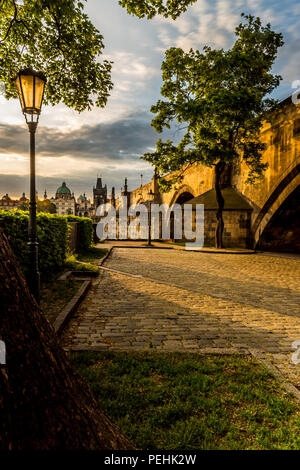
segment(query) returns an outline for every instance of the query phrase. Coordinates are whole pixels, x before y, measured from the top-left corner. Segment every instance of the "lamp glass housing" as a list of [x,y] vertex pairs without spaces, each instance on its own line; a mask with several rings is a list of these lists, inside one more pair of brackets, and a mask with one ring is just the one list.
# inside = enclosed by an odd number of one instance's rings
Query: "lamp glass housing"
[[40,72],[36,72],[31,69],[25,69],[18,73],[15,80],[18,92],[23,113],[31,115],[39,115],[41,112],[43,97],[45,88],[46,80],[45,76]]

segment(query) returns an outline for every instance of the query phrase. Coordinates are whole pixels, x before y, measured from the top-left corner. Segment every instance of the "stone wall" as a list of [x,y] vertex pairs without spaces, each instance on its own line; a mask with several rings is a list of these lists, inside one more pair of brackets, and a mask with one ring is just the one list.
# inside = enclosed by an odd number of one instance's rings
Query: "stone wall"
[[[223,212],[224,227],[223,240],[225,248],[239,247],[240,248],[251,248],[251,240],[250,225],[251,211],[231,210]],[[215,246],[216,215],[216,211],[212,210],[207,210],[204,217],[205,223],[205,233],[204,244],[210,246]]]
[[[251,224],[251,211],[245,210],[224,210],[223,215],[224,225],[223,240],[225,248],[231,248],[235,247],[240,248],[251,248],[252,246],[251,232],[250,228]],[[205,210],[204,215],[204,246],[215,246],[215,232],[217,223],[216,216],[216,210]],[[195,213],[193,210],[193,229],[195,232]]]
[[68,247],[70,252],[76,252],[79,248],[79,223],[77,222],[69,222],[68,224],[70,227],[71,228],[69,234],[68,243]]
[[264,174],[261,182],[257,184],[253,185],[246,183],[247,176],[249,171],[247,165],[238,161],[233,165],[231,184],[239,193],[243,195],[253,208],[251,223],[254,238],[258,241],[259,231],[262,233],[267,224],[273,216],[277,209],[299,184],[300,144],[300,105],[294,105],[290,98],[283,102],[272,116],[271,122],[264,124],[261,134],[261,140],[267,144],[267,148],[263,155],[263,162],[268,163],[268,168]]

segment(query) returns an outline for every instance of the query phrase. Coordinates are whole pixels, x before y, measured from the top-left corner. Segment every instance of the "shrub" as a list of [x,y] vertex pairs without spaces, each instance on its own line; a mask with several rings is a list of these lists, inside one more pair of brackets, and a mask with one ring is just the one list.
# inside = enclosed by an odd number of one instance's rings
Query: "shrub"
[[[37,213],[37,236],[39,244],[39,268],[41,273],[49,271],[62,265],[66,260],[68,245],[68,235],[69,229],[68,222],[65,217],[54,214],[42,213]],[[18,210],[0,211],[0,218],[4,220],[3,229],[8,238],[10,244],[23,270],[24,274],[27,274],[28,268],[28,230],[29,212]]]
[[70,222],[78,222],[79,224],[79,239],[80,249],[82,250],[87,249],[91,246],[93,239],[93,223],[92,219],[85,217],[77,217],[79,216],[68,215],[66,217],[69,223]]

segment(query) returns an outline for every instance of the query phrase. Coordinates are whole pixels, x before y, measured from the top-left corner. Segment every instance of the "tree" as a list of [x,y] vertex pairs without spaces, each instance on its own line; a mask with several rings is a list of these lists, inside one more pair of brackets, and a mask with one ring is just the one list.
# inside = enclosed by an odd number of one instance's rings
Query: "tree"
[[[242,158],[249,167],[248,182],[253,183],[260,179],[267,165],[262,162],[262,154],[266,147],[260,140],[260,131],[263,121],[276,104],[276,101],[266,97],[280,84],[281,76],[270,73],[279,48],[283,44],[282,34],[272,31],[270,23],[263,27],[260,19],[242,14],[245,20],[240,23],[235,32],[237,38],[232,48],[226,51],[222,49],[218,50],[205,46],[202,53],[192,48],[188,53],[179,48],[171,48],[166,51],[162,69],[163,86],[160,93],[168,100],[159,100],[150,110],[157,115],[152,121],[152,126],[160,133],[166,128],[170,128],[172,123],[177,121],[185,132],[177,146],[170,139],[165,142],[158,139],[155,152],[145,154],[142,158],[151,163],[157,168],[160,186],[165,192],[182,180],[186,170],[192,165],[200,163],[215,169],[215,188],[218,207],[217,213],[216,246],[223,247],[222,236],[224,226],[223,217],[224,200],[220,186],[220,182],[225,166],[237,158]],[[167,173],[174,173],[166,178]]]
[[[80,112],[93,106],[104,107],[112,89],[111,74],[112,61],[98,62],[104,48],[103,37],[95,27],[84,12],[84,1],[74,0],[25,0],[21,2],[16,0],[0,0],[0,80],[5,83],[5,94],[7,99],[18,96],[13,81],[16,71],[28,67],[43,71],[48,80],[44,101],[45,103],[54,105],[60,102]],[[118,3],[130,13],[140,17],[152,18],[156,13],[175,18],[196,0],[130,0],[123,0]]]
[[29,211],[29,202],[27,201],[22,201],[20,205],[19,204],[19,209],[23,211]]
[[[135,449],[120,431],[103,413],[86,384],[71,367],[64,352],[59,346],[54,332],[47,322],[29,291],[20,269],[3,233],[0,228],[0,339],[5,342],[7,350],[7,364],[0,366],[0,449]],[[102,36],[84,13],[84,3],[77,0],[0,0],[0,80],[5,83],[6,99],[18,97],[12,80],[19,69],[30,67],[43,71],[48,79],[44,103],[54,105],[61,102],[79,112],[94,106],[105,107],[111,88],[111,61],[98,62],[104,47]],[[152,18],[156,13],[175,18],[196,0],[125,0],[118,3],[136,16]]]
[[0,365],[0,450],[12,450],[33,449],[37,450],[82,449],[88,450],[111,449],[134,449],[134,447],[114,424],[105,416],[86,383],[71,367],[63,350],[59,345],[54,331],[43,315],[29,291],[22,273],[14,255],[2,230],[0,228],[0,300],[1,304],[0,327],[0,339],[6,344],[6,365]]
[[38,200],[37,203],[37,212],[51,213],[52,214],[56,213],[56,208],[55,204],[50,201],[49,199],[44,199],[46,200]]
[[83,3],[76,0],[24,0],[21,4],[14,0],[1,0],[0,5],[0,79],[6,83],[6,98],[16,97],[16,89],[12,80],[16,72],[22,68],[31,67],[44,72],[48,80],[44,103],[56,104],[62,101],[66,105],[80,111],[91,108],[93,101],[92,95],[96,95],[95,104],[101,107],[105,106],[112,86],[110,73],[112,64],[105,59],[102,64],[97,60],[104,47],[102,36],[83,12]]

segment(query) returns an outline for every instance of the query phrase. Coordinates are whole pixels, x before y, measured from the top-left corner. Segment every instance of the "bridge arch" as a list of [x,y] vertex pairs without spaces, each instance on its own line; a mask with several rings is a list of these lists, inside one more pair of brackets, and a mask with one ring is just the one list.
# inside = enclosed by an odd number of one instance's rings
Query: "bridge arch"
[[171,199],[170,206],[171,206],[176,203],[181,205],[194,198],[195,197],[195,193],[192,187],[188,186],[189,185],[184,185],[175,193]]
[[277,210],[266,226],[259,240],[259,249],[284,252],[300,252],[300,209],[299,205],[300,195],[300,185],[298,185],[284,201]]
[[270,223],[272,219],[284,203],[289,197],[300,185],[300,163],[297,163],[281,180],[269,197],[261,209],[254,222],[252,226],[252,231],[254,238],[255,245],[258,242],[263,233],[266,228]]
[[145,202],[143,198],[141,197],[137,200],[138,201],[134,203],[135,205],[144,204],[145,204]]

